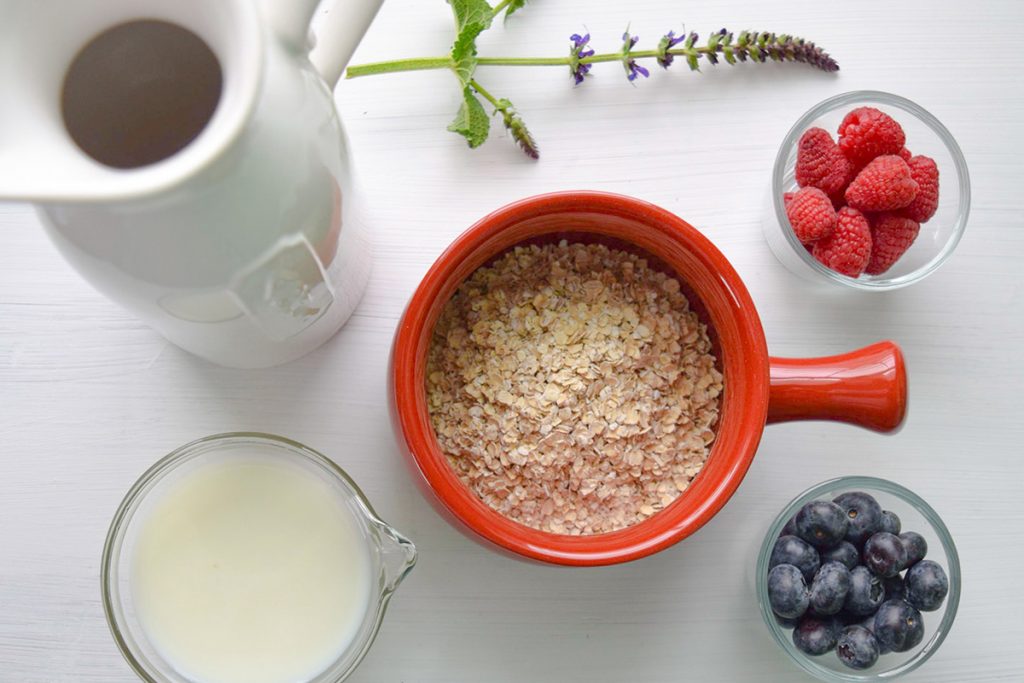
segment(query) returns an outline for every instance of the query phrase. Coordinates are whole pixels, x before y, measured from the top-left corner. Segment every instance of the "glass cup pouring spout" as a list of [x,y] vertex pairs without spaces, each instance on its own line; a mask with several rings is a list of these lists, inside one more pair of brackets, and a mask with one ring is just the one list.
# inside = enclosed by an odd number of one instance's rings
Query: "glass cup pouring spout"
[[371,526],[373,539],[378,548],[380,563],[380,586],[382,599],[386,602],[413,568],[417,560],[417,549],[411,541],[395,529],[379,519],[371,519]]

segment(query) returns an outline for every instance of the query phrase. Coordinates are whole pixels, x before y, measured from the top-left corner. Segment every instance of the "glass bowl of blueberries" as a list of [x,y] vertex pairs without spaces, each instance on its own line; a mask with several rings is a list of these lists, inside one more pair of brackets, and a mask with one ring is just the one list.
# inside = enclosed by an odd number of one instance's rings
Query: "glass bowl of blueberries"
[[848,476],[823,482],[800,494],[782,511],[769,528],[757,559],[756,587],[762,615],[774,639],[796,664],[822,681],[883,681],[917,669],[938,649],[952,626],[959,602],[961,578],[959,558],[951,534],[933,508],[913,492],[896,483],[874,477]]

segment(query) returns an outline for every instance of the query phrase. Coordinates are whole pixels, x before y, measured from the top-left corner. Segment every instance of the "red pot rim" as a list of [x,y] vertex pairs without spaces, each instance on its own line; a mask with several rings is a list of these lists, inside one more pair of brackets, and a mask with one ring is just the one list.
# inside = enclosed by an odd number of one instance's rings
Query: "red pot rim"
[[[539,195],[514,202],[482,218],[457,238],[430,268],[413,295],[396,331],[389,372],[396,429],[415,465],[443,511],[476,534],[499,547],[528,558],[564,565],[599,565],[630,561],[656,552],[695,532],[723,507],[739,485],[751,463],[765,424],[769,394],[767,350],[762,326],[746,287],[724,255],[702,234],[678,216],[642,200],[603,192],[573,191]],[[470,273],[511,246],[531,238],[565,232],[593,234],[630,243],[675,270],[700,301],[711,326],[725,383],[716,439],[706,464],[687,490],[668,507],[641,523],[612,533],[577,537],[541,532],[508,519],[481,502],[458,478],[438,446],[427,412],[424,383],[424,366],[430,335],[443,304]]]

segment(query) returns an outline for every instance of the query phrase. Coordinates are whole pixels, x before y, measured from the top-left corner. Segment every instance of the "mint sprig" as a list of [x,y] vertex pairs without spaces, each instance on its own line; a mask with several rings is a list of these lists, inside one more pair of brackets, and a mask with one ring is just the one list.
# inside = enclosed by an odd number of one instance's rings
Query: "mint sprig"
[[527,0],[502,0],[492,7],[486,0],[448,0],[455,20],[456,34],[450,52],[447,56],[393,60],[348,67],[346,78],[414,70],[449,69],[454,73],[461,87],[462,103],[448,130],[463,136],[471,148],[479,147],[489,136],[490,120],[481,98],[491,106],[493,115],[500,115],[514,142],[529,156],[535,159],[540,155],[534,139],[510,101],[493,95],[481,85],[476,73],[479,66],[566,66],[575,84],[580,85],[588,78],[594,64],[605,62],[620,62],[630,82],[649,77],[650,73],[638,60],[653,59],[666,70],[678,56],[694,71],[700,71],[701,64],[725,64],[780,62],[803,63],[825,72],[838,72],[839,66],[833,58],[812,42],[786,34],[744,31],[735,36],[724,28],[709,35],[705,44],[700,46],[698,33],[693,32],[677,35],[671,30],[651,50],[635,50],[640,38],[627,30],[618,51],[598,54],[589,47],[590,35],[571,35],[568,56],[535,58],[479,57],[475,40],[491,27],[495,18],[504,13],[505,19],[525,7]]
[[485,142],[489,134],[490,120],[484,108],[471,85],[477,65],[476,40],[480,33],[489,28],[495,15],[494,9],[484,0],[449,0],[455,19],[457,33],[450,52],[454,72],[462,85],[463,101],[455,118],[447,129],[463,136],[471,148],[476,148]]
[[485,142],[489,134],[490,120],[483,106],[475,94],[473,88],[468,85],[463,90],[463,102],[459,109],[455,119],[449,125],[447,129],[463,136],[471,148],[476,148]]

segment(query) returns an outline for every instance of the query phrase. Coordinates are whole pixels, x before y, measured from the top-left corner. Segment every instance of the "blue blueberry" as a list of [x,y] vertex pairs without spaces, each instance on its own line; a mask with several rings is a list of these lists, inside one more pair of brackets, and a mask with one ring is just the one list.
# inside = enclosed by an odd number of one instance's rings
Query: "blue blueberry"
[[770,559],[769,568],[784,564],[793,565],[800,569],[807,582],[812,580],[820,565],[819,554],[812,546],[796,536],[786,535],[776,540]]
[[922,641],[924,633],[924,626],[920,611],[903,600],[890,600],[883,603],[875,614],[874,623],[874,634],[879,643],[895,652],[904,652],[911,649]]
[[949,584],[946,574],[942,567],[934,561],[928,560],[922,560],[908,570],[905,581],[906,589],[905,599],[912,606],[923,611],[935,611],[941,606],[948,592]]
[[885,590],[885,600],[898,599],[904,599],[906,591],[904,579],[897,574],[895,576],[884,578],[882,582]]
[[793,619],[782,617],[777,614],[772,613],[777,624],[781,627],[788,630],[794,629],[800,622],[800,618]]
[[860,563],[860,553],[854,545],[844,540],[834,547],[820,552],[820,559],[822,564],[833,561],[838,562],[842,564],[851,570]]
[[[855,614],[847,610],[845,607],[837,614],[833,618],[843,627],[862,623],[865,619],[864,615]],[[873,618],[873,611],[868,618]],[[852,584],[852,571],[851,573],[851,586]]]
[[845,627],[837,641],[836,650],[839,660],[848,667],[861,670],[869,668],[875,664],[879,655],[878,642],[870,630],[858,625],[853,625]]
[[775,614],[790,619],[800,618],[806,611],[809,604],[808,590],[802,572],[796,567],[789,564],[781,564],[772,568],[769,573],[767,588],[769,602]]
[[789,519],[784,526],[780,534],[780,537],[788,535],[792,535],[795,536],[797,532],[796,529],[795,515]]
[[887,532],[878,532],[873,535],[865,542],[862,558],[864,566],[880,577],[886,578],[895,576],[907,566],[908,554],[904,544],[899,537]]
[[901,529],[901,522],[899,518],[893,511],[882,511],[882,515],[880,519],[880,526],[879,530],[888,532],[899,536]]
[[845,511],[848,521],[848,529],[844,539],[860,548],[868,538],[879,530],[881,522],[882,512],[880,505],[871,495],[863,492],[847,492],[836,497],[833,501]]
[[858,566],[850,572],[851,583],[843,608],[850,614],[863,617],[874,613],[885,598],[885,592],[880,578],[863,566]]
[[830,548],[835,546],[845,537],[848,527],[847,517],[844,510],[834,503],[817,500],[805,504],[798,512],[795,519],[797,535],[805,541],[818,548]]
[[[874,621],[875,615],[873,614],[859,622],[859,625],[871,632],[874,636]],[[886,647],[879,640],[878,647],[879,655],[889,654],[892,651]]]
[[813,656],[821,655],[830,651],[835,647],[838,637],[836,626],[833,620],[809,616],[805,616],[794,630],[792,636],[794,644],[800,651]]
[[809,607],[818,615],[835,615],[842,609],[851,585],[851,575],[846,566],[838,562],[828,562],[822,565],[812,581],[809,594]]
[[899,537],[903,544],[907,555],[907,562],[906,566],[910,567],[922,560],[927,554],[928,548],[926,540],[919,534],[915,532],[905,532],[899,535]]

